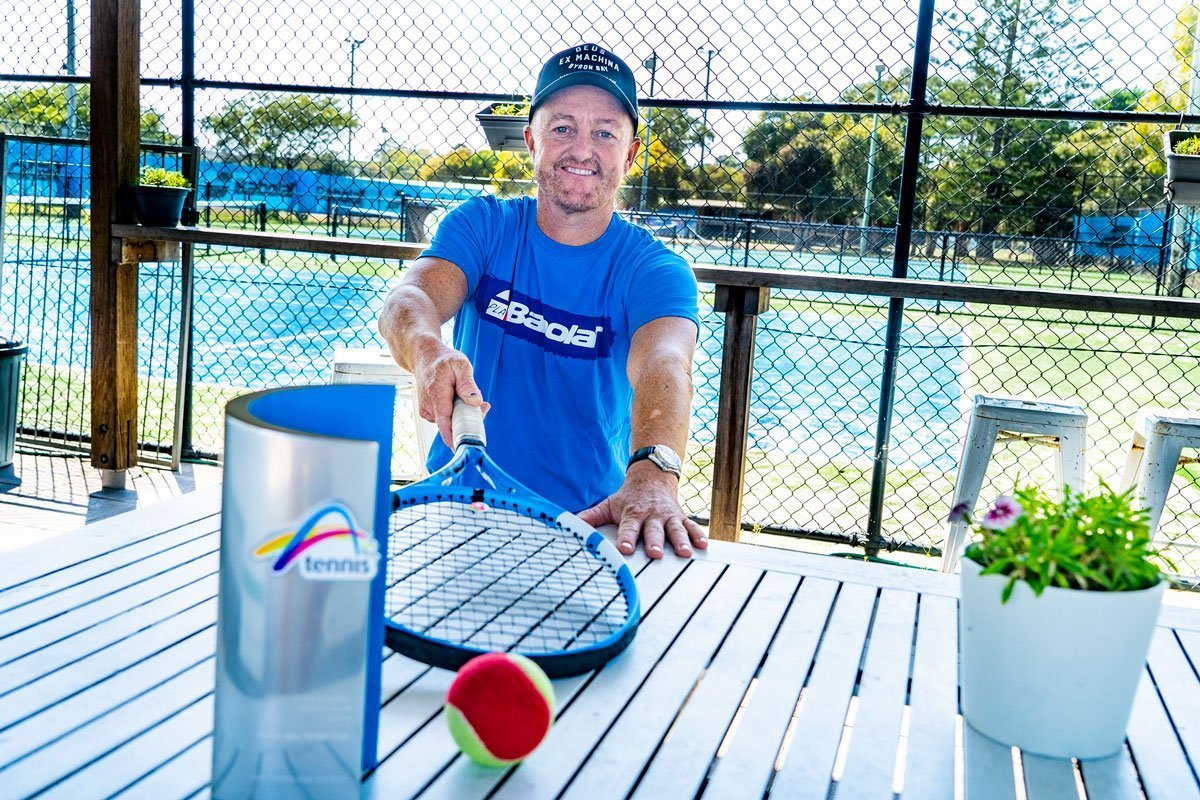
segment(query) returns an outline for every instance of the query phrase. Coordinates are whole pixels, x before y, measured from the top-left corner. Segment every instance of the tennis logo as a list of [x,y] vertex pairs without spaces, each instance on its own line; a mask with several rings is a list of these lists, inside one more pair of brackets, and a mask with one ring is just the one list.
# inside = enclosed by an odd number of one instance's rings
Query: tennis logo
[[376,575],[379,562],[378,548],[373,537],[359,529],[349,509],[339,503],[330,503],[318,508],[298,525],[273,534],[254,549],[253,556],[256,560],[272,560],[271,574],[282,575],[294,568],[306,579],[324,581],[370,580]]

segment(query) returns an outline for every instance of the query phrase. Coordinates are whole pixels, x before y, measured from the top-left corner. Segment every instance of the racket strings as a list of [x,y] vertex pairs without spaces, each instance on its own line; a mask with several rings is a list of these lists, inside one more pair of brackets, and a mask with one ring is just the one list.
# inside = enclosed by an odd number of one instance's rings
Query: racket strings
[[455,502],[435,502],[401,509],[393,514],[389,540],[387,612],[390,619],[408,629],[433,638],[485,650],[512,650],[549,652],[582,647],[610,636],[624,624],[630,610],[613,571],[587,551],[575,535],[543,519],[531,518],[510,509]]

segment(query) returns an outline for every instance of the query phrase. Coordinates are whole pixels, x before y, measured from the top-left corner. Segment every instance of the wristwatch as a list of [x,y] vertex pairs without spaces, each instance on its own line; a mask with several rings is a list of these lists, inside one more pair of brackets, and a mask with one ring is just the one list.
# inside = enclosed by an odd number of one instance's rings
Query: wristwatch
[[680,479],[682,470],[682,464],[680,456],[672,449],[665,445],[654,445],[637,449],[629,458],[627,468],[642,460],[649,460],[661,470],[672,474]]

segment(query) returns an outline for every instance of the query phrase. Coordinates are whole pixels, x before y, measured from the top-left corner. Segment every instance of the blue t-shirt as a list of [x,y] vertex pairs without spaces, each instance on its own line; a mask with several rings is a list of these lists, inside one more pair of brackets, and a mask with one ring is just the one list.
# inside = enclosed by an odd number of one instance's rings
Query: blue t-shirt
[[[626,370],[631,338],[640,326],[655,319],[674,316],[698,322],[698,292],[694,275],[685,262],[650,234],[615,215],[602,237],[584,246],[563,245],[547,237],[536,224],[536,200],[527,197],[510,200],[482,197],[469,200],[446,215],[425,255],[455,263],[467,277],[468,295],[454,322],[454,346],[469,358],[484,397],[492,406],[485,420],[489,454],[501,467],[526,486],[567,510],[578,512],[606,498],[621,486],[629,451],[633,392]],[[426,462],[432,471],[447,463],[452,453],[438,438]]]

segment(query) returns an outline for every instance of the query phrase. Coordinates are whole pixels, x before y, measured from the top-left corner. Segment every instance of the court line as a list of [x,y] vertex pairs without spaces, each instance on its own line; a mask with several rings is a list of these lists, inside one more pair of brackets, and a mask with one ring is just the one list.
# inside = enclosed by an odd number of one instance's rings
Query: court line
[[[283,342],[317,338],[323,336],[328,336],[348,332],[367,330],[372,327],[368,324],[355,326],[341,327],[311,332],[305,332],[284,336],[252,340],[245,342],[237,342],[224,345],[216,345],[202,348],[208,353],[223,353],[243,350],[247,348],[275,344]],[[197,350],[202,346],[197,342]]]

